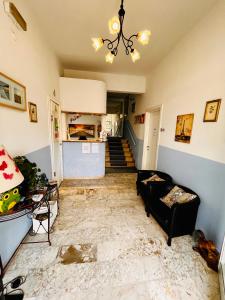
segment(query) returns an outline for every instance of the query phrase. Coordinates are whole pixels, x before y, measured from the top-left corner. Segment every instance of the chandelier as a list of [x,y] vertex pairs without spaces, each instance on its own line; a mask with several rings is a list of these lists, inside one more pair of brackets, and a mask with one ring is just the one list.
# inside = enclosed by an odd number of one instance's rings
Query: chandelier
[[118,17],[116,16],[109,20],[108,24],[110,33],[118,36],[112,40],[108,39],[104,39],[100,37],[98,38],[92,38],[93,46],[96,51],[102,48],[105,43],[109,51],[105,58],[106,62],[112,64],[115,57],[118,53],[118,47],[121,41],[125,48],[126,55],[131,55],[132,62],[135,62],[140,59],[140,53],[133,47],[134,43],[134,39],[136,39],[143,45],[148,45],[151,32],[148,30],[144,30],[132,35],[128,38],[126,38],[123,32],[123,27],[125,12],[123,4],[125,0],[121,0],[120,9],[118,13]]

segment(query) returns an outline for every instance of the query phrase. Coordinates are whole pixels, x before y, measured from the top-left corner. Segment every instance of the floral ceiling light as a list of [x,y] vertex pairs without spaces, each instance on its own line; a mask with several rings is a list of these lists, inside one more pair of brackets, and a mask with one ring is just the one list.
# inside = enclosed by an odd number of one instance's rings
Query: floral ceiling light
[[123,32],[123,26],[125,14],[124,5],[123,6],[124,0],[121,0],[120,9],[118,13],[118,17],[116,16],[109,20],[108,24],[109,28],[109,32],[113,35],[117,35],[114,40],[106,39],[100,37],[98,38],[92,38],[93,46],[96,51],[100,50],[105,43],[109,51],[105,57],[106,62],[112,64],[115,57],[118,53],[118,47],[121,41],[125,48],[126,55],[131,55],[132,62],[135,62],[140,59],[140,53],[134,47],[134,39],[136,39],[143,45],[148,45],[151,34],[150,30],[144,30],[132,35],[128,38],[126,38]]

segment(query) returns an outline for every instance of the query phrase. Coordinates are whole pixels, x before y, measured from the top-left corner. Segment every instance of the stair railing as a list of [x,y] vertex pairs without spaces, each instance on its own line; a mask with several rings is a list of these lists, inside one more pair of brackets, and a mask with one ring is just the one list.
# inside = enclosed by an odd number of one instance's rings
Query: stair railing
[[136,146],[136,142],[134,136],[134,135],[129,125],[128,124],[127,128],[133,144],[133,146]]

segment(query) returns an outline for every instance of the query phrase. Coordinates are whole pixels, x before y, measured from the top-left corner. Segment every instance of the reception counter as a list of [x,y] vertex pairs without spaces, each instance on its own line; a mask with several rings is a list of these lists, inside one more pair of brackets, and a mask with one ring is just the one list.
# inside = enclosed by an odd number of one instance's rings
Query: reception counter
[[105,174],[105,142],[98,140],[87,140],[83,141],[77,140],[64,140],[63,143],[63,175],[64,179],[83,178],[92,178],[103,177]]

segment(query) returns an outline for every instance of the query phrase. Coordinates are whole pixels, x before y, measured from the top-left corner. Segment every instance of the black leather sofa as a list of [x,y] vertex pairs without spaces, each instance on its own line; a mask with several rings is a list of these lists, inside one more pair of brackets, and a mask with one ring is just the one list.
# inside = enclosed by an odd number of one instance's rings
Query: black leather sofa
[[[146,185],[139,181],[144,180],[144,173],[147,177],[147,172],[139,171],[137,183],[137,193],[140,194],[145,204],[145,209],[147,213],[147,216],[152,215],[162,228],[168,235],[168,239],[167,243],[169,247],[171,244],[172,238],[188,234],[192,234],[194,230],[197,217],[198,208],[200,204],[200,200],[198,196],[195,192],[188,188],[184,186],[178,185],[177,186],[182,188],[185,192],[190,193],[196,195],[196,198],[186,203],[174,203],[170,209],[165,203],[163,203],[160,199],[169,193],[173,189],[175,185],[172,181],[170,176],[166,173],[168,180],[159,182],[148,182]],[[149,172],[153,172],[162,178],[163,173],[154,171]]]
[[[172,178],[170,175],[163,172],[158,171],[154,170],[138,170],[137,177],[136,185],[137,191],[137,195],[141,195],[142,198],[144,202],[145,208],[145,210],[148,216],[148,210],[149,212],[148,206],[150,205],[151,191],[152,187],[156,186],[159,188],[164,185],[168,182],[172,182]],[[148,184],[144,184],[142,181],[149,178],[153,176],[153,175],[157,175],[161,178],[165,180],[166,181],[158,181],[148,182]]]

